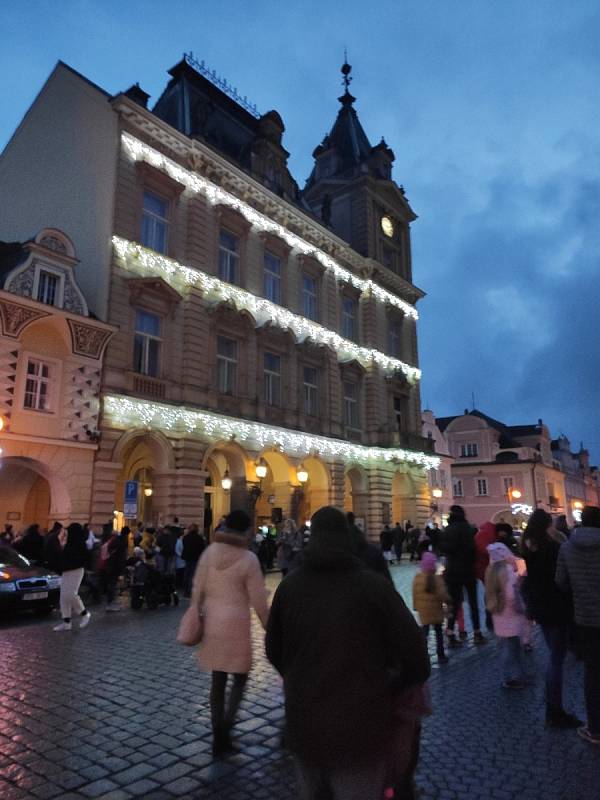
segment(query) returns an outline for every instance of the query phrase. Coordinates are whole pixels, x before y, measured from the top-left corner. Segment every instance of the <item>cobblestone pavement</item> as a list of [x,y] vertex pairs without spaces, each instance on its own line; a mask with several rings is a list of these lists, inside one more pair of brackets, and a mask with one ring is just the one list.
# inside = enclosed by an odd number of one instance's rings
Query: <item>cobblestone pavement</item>
[[[283,711],[280,683],[262,655],[262,633],[255,628],[256,662],[235,734],[241,751],[223,763],[214,762],[210,753],[208,677],[198,671],[192,651],[174,644],[174,636],[181,609],[113,613],[96,612],[86,630],[55,634],[49,621],[6,620],[0,628],[0,800],[19,800],[39,798],[126,800],[135,797],[159,800],[174,798],[236,800],[295,797],[292,763],[278,746]],[[541,675],[546,654],[538,638],[529,657],[537,682],[533,688],[513,693],[501,690],[499,655],[495,641],[478,648],[467,646],[452,654],[449,666],[435,667],[431,683],[435,714],[425,721],[418,781],[424,797],[433,800],[600,800],[600,753],[571,732],[548,731],[543,727],[543,689]],[[567,706],[583,715],[580,667],[570,661],[567,670]],[[407,565],[394,568],[395,581],[407,600],[413,569]]]

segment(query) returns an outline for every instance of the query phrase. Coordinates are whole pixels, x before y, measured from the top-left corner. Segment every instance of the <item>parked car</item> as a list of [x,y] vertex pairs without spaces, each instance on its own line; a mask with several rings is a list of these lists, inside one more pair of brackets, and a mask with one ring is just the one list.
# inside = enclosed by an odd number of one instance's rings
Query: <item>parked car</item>
[[32,565],[27,559],[12,548],[4,545],[0,545],[0,611],[9,610],[33,609],[41,613],[48,612],[58,606],[60,591],[60,577],[46,567]]

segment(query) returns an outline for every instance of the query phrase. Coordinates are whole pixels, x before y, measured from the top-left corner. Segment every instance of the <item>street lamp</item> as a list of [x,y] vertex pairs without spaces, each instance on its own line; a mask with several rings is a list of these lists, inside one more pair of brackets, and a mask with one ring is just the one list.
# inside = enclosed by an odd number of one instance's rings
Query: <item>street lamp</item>
[[255,469],[257,477],[261,480],[265,478],[267,474],[268,467],[265,461],[261,458]]
[[432,496],[437,499],[441,498],[443,494],[442,490],[439,488],[434,488],[432,491]]
[[583,508],[583,503],[580,501],[578,500],[574,500],[572,504],[574,509],[578,510],[582,510]]
[[307,483],[309,476],[307,471],[301,463],[297,469],[297,477],[298,481],[302,484]]
[[221,485],[223,489],[223,490],[228,491],[231,489],[232,483],[232,479],[230,478],[228,470],[226,470],[223,477],[221,481]]
[[146,487],[143,492],[145,497],[150,497],[153,495],[153,491],[152,487]]

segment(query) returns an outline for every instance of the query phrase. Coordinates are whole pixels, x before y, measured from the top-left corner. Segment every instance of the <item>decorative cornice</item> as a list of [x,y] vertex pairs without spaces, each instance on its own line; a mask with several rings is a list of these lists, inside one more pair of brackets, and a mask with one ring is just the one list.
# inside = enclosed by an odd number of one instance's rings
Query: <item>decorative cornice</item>
[[[370,279],[363,279],[341,265],[326,250],[332,251],[339,250],[340,246],[314,228],[312,234],[317,237],[318,245],[314,244],[284,225],[273,220],[268,214],[278,211],[276,200],[264,197],[260,200],[267,213],[262,213],[245,201],[203,176],[184,168],[154,148],[129,133],[123,132],[122,137],[123,148],[128,157],[134,161],[146,161],[156,168],[164,171],[173,179],[195,192],[201,193],[214,205],[224,205],[236,210],[250,223],[260,230],[272,233],[282,239],[291,247],[306,255],[311,255],[327,269],[333,272],[336,278],[354,286],[362,292],[369,292],[385,303],[389,303],[398,307],[408,316],[418,319],[418,312],[413,306]],[[304,223],[299,214],[297,221],[286,208],[291,225],[301,230]],[[352,265],[360,270],[364,265],[364,260],[358,256],[358,262]]]
[[262,450],[267,447],[277,447],[290,456],[305,458],[313,452],[325,459],[340,459],[346,462],[368,464],[399,462],[417,465],[429,469],[438,468],[440,458],[420,452],[396,448],[370,447],[351,443],[343,440],[308,434],[293,430],[234,418],[208,411],[155,403],[121,395],[104,395],[104,424],[124,429],[139,427],[176,433],[184,433],[206,437],[211,440],[234,439],[250,448]]
[[117,236],[113,236],[113,246],[122,266],[133,273],[158,275],[172,286],[198,286],[209,300],[215,303],[230,302],[239,310],[244,310],[251,314],[258,328],[269,323],[282,329],[291,331],[299,343],[310,339],[328,346],[337,353],[339,361],[355,360],[366,366],[374,362],[387,372],[400,371],[413,383],[421,378],[421,370],[372,348],[362,347],[317,323],[307,319],[263,298],[258,297],[239,287],[234,286],[194,268],[189,267]]

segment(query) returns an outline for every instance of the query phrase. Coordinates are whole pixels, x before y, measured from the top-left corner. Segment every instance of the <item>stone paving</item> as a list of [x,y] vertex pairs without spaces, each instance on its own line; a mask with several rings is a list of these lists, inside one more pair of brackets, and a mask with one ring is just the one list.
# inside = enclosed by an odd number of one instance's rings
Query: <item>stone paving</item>
[[[108,614],[98,610],[87,630],[54,634],[50,621],[6,620],[0,625],[0,800],[83,800],[87,798],[169,800],[173,798],[239,800],[295,798],[292,760],[278,748],[283,717],[280,681],[263,657],[261,631],[255,627],[256,662],[236,730],[240,752],[223,762],[214,762],[210,752],[208,693],[209,677],[198,671],[193,652],[173,642],[182,608]],[[519,692],[502,691],[498,647],[493,641],[479,648],[467,646],[451,654],[450,665],[434,668],[431,685],[435,713],[425,721],[418,781],[423,797],[432,800],[600,800],[600,751],[580,740],[575,733],[546,730],[543,725],[543,687],[541,677],[546,654],[537,637],[534,652],[528,657],[537,676],[535,687]],[[583,715],[580,665],[570,661],[567,670],[567,706]],[[406,565],[394,568],[395,581],[408,602],[413,568]]]

